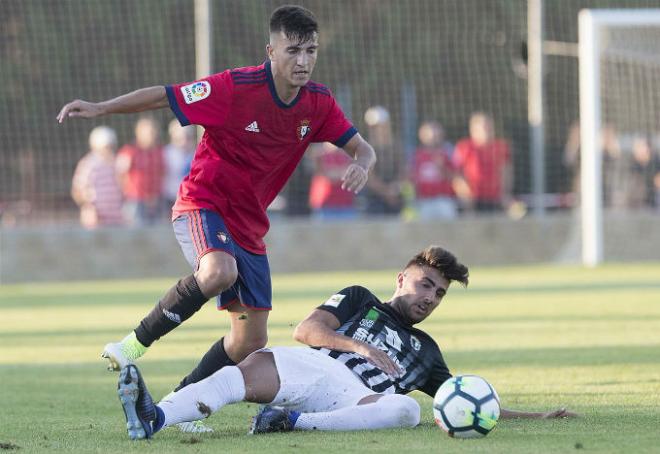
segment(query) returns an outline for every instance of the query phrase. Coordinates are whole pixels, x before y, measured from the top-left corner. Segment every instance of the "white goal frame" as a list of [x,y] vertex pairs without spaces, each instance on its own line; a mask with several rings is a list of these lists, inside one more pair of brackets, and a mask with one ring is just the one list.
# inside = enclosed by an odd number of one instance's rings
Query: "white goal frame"
[[601,32],[607,28],[645,26],[660,26],[660,9],[584,9],[579,12],[579,92],[581,167],[581,204],[582,262],[585,266],[594,267],[603,262],[603,228],[602,173],[601,125],[600,78]]

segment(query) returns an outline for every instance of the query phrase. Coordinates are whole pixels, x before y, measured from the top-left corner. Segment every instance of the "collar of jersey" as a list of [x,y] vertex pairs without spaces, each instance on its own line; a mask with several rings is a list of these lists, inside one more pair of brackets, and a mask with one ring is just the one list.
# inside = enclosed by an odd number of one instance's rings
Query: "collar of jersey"
[[273,78],[271,64],[270,60],[266,60],[264,64],[266,71],[268,86],[272,97],[277,106],[281,108],[290,108],[296,105],[302,94],[302,89],[299,89],[298,93],[292,102],[288,104],[284,103],[279,97],[276,90]]

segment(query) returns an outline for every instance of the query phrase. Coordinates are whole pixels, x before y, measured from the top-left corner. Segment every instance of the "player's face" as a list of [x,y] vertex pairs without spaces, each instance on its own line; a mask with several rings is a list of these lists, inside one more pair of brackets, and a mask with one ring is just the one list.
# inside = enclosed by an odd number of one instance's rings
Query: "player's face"
[[412,266],[397,275],[397,289],[392,303],[404,317],[408,318],[413,324],[419,323],[429,316],[432,312],[440,303],[447,291],[450,282],[437,270],[429,267]]
[[284,80],[291,86],[298,87],[302,87],[309,81],[316,62],[318,47],[318,35],[315,33],[312,39],[302,43],[291,39],[287,38],[284,32],[280,31],[279,33],[271,33],[270,42],[267,49],[270,60],[273,62],[275,70],[275,76]]

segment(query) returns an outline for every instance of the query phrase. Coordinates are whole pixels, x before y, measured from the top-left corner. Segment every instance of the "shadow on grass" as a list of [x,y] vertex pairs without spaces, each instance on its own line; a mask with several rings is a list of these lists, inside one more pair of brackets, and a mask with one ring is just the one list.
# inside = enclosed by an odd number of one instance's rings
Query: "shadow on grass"
[[[57,307],[75,306],[84,305],[88,306],[107,305],[131,305],[157,301],[168,288],[163,286],[162,292],[145,291],[107,292],[83,292],[65,296],[59,295],[48,296],[22,295],[16,295],[0,298],[0,308],[26,308],[50,306]],[[652,281],[640,281],[638,282],[598,282],[579,284],[536,285],[522,286],[478,286],[470,287],[469,293],[457,292],[451,293],[454,299],[483,295],[521,294],[544,293],[578,293],[602,291],[660,290],[660,283]],[[290,289],[274,292],[274,306],[278,300],[308,301],[312,304],[320,304],[330,295],[342,289],[335,287],[320,287],[315,284],[313,288]],[[370,288],[375,294],[388,295],[393,291],[391,287],[381,287],[377,286]]]
[[660,345],[647,345],[643,346],[612,346],[526,349],[493,349],[473,351],[451,351],[445,352],[445,359],[451,368],[452,364],[469,365],[485,368],[506,368],[520,366],[565,367],[580,366],[584,367],[591,366],[621,364],[656,364],[660,362]]
[[[539,366],[544,368],[605,366],[633,364],[660,364],[660,345],[648,345],[646,346],[610,346],[566,348],[510,349],[451,351],[444,352],[445,359],[451,370],[473,367],[497,369],[502,368]],[[55,371],[74,367],[83,369],[91,367],[98,370],[103,370],[100,362],[95,360],[94,362],[74,361],[68,364],[32,363],[28,364],[22,363],[0,365],[0,377],[10,370],[22,371],[25,376],[29,376],[30,370]],[[200,358],[192,357],[188,360],[150,360],[148,356],[140,360],[140,363],[151,370],[184,370],[191,367]],[[176,366],[181,363],[189,364],[184,369]]]

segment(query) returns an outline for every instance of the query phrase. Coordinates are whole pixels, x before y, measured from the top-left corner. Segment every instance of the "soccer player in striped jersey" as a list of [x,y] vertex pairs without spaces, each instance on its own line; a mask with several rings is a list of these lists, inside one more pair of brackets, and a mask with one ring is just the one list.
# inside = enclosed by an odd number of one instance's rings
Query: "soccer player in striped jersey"
[[[207,417],[225,405],[243,401],[267,404],[254,419],[251,433],[297,430],[361,430],[416,426],[421,418],[418,402],[405,394],[418,389],[432,397],[441,384],[451,376],[438,346],[429,335],[413,326],[428,317],[443,299],[452,280],[468,285],[468,269],[444,248],[432,246],[414,256],[397,276],[395,292],[389,301],[382,302],[366,288],[357,286],[348,287],[332,296],[297,326],[294,338],[312,347],[278,347],[259,349],[236,366],[224,368],[203,380],[167,396],[155,406],[135,365],[130,365],[122,370],[119,391],[131,438],[145,438],[170,425]],[[501,417],[544,418],[574,416],[564,409],[548,412],[522,412],[502,409]]]
[[204,135],[197,148],[190,172],[181,184],[172,217],[175,233],[186,258],[194,271],[174,285],[132,332],[121,341],[108,344],[103,353],[115,371],[141,357],[150,345],[191,317],[209,299],[217,296],[217,306],[231,314],[230,332],[214,344],[194,370],[180,382],[179,388],[198,381],[227,365],[234,365],[267,343],[267,321],[272,299],[270,273],[264,240],[270,224],[265,211],[288,180],[310,144],[316,142],[331,142],[345,151],[352,159],[343,176],[343,190],[357,193],[363,188],[376,159],[374,151],[346,118],[328,88],[310,80],[318,52],[318,26],[313,13],[299,6],[281,6],[274,11],[270,20],[270,40],[267,46],[267,60],[261,65],[228,70],[193,82],[145,88],[102,102],[73,101],[65,105],[57,116],[60,122],[73,117],[92,118],[109,114],[138,112],[169,107],[182,125],[195,124],[205,127]]

